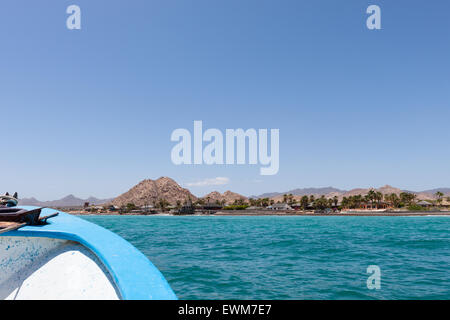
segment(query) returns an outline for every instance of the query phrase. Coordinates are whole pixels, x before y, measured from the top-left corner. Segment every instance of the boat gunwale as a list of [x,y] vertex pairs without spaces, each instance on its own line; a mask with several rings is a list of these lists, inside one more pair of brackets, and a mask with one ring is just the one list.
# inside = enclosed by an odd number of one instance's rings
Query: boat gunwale
[[[35,237],[68,240],[76,242],[89,249],[104,265],[113,280],[121,299],[128,300],[173,300],[177,298],[167,281],[162,274],[147,257],[127,241],[118,235],[93,223],[60,211],[47,208],[41,209],[44,215],[60,212],[58,216],[48,220],[48,224],[40,226],[26,226],[18,230],[0,234],[0,237]],[[21,208],[30,210],[37,207],[19,206]]]

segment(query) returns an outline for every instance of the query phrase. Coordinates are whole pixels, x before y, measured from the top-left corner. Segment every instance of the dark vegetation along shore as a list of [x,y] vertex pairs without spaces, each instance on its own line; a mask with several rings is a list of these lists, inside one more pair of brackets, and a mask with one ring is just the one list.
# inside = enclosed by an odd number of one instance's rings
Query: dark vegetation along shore
[[133,203],[128,203],[124,206],[118,207],[111,205],[102,207],[90,208],[78,213],[83,214],[106,214],[137,215],[163,214],[182,215],[245,215],[249,216],[256,215],[292,215],[315,216],[319,215],[360,216],[406,216],[429,215],[450,215],[450,199],[444,199],[442,192],[436,192],[436,200],[418,200],[414,193],[402,192],[398,195],[394,193],[386,194],[370,189],[366,194],[360,194],[340,198],[336,196],[327,199],[324,195],[319,197],[303,195],[298,202],[292,195],[287,194],[283,195],[283,200],[277,202],[273,199],[268,198],[248,199],[240,198],[228,203],[224,200],[217,200],[213,202],[209,199],[200,198],[195,201],[189,198],[182,203],[178,200],[174,206],[169,202],[164,200],[156,201],[153,205],[137,206]]

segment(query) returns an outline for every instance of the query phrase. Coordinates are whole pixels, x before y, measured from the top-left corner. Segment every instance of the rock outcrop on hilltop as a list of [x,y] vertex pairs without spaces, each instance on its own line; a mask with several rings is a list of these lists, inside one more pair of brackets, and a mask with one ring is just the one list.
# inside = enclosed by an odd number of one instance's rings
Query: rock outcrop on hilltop
[[114,205],[120,207],[132,203],[137,206],[153,205],[159,201],[164,200],[175,206],[178,200],[182,203],[189,199],[196,202],[197,198],[187,189],[183,188],[171,178],[166,177],[162,177],[156,180],[147,179],[142,181],[128,191],[114,199],[111,203]]
[[214,203],[218,201],[221,203],[228,204],[232,204],[237,200],[246,200],[248,199],[244,196],[230,191],[227,191],[222,194],[220,192],[214,191],[201,198],[206,202]]

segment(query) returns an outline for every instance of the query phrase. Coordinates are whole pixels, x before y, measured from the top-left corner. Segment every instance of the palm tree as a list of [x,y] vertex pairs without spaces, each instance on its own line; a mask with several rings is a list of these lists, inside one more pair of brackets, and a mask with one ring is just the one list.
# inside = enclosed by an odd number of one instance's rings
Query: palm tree
[[442,192],[438,191],[435,194],[435,195],[437,198],[437,200],[436,200],[439,206],[440,206],[440,205],[442,202],[444,194]]
[[349,208],[350,206],[350,202],[348,198],[347,197],[343,197],[341,204],[342,207],[345,208]]
[[355,195],[353,198],[353,202],[354,202],[353,204],[354,208],[359,207],[357,208],[361,207],[361,203],[363,202],[363,198],[362,195]]
[[374,206],[374,204],[376,197],[376,192],[373,189],[369,190],[369,191],[367,195],[367,201],[368,199],[371,203],[371,208],[375,207]]
[[381,192],[377,191],[376,193],[375,191],[375,199],[377,202],[377,210],[379,207],[380,203],[383,198],[383,194]]
[[290,205],[294,203],[294,198],[292,194],[289,194],[288,197],[288,204]]
[[416,195],[412,193],[406,192],[402,192],[400,195],[400,199],[403,204],[405,205],[409,205],[413,203],[415,198],[416,198]]
[[321,210],[326,209],[328,205],[328,201],[323,194],[322,196],[314,201],[314,207]]
[[261,200],[261,204],[264,208],[270,205],[270,201],[269,198],[264,198]]
[[300,201],[301,206],[303,210],[306,210],[309,205],[309,200],[308,195],[307,197],[306,195],[302,197]]
[[384,194],[384,201],[392,206],[393,206],[392,202],[390,198],[390,194]]
[[370,203],[372,199],[371,196],[372,195],[366,194],[363,198],[364,201],[367,206],[368,204],[369,203]]
[[331,208],[333,207],[334,200],[331,198],[330,198],[326,201],[328,201],[328,207]]
[[333,203],[336,208],[339,201],[337,196],[334,196],[333,199]]
[[391,198],[392,196],[392,201],[395,208],[398,208],[400,205],[400,201],[401,203],[400,199],[397,194],[393,193],[392,192]]

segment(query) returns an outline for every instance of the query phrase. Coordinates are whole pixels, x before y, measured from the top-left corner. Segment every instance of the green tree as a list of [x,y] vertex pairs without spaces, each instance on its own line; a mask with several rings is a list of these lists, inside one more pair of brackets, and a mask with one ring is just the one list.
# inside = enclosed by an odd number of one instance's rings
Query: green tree
[[333,199],[333,203],[336,208],[337,206],[339,201],[337,196],[334,196]]
[[314,208],[321,210],[326,209],[328,206],[328,200],[326,199],[324,195],[322,195],[322,196],[314,201]]
[[374,203],[376,199],[376,194],[375,190],[371,189],[368,193],[366,197],[366,201],[370,202],[371,204],[371,208],[375,207],[374,206]]
[[294,196],[291,194],[289,194],[288,197],[288,204],[291,205],[294,203]]
[[329,208],[333,207],[333,203],[334,203],[332,198],[331,198],[327,200],[328,202],[328,208]]
[[377,209],[379,208],[380,204],[380,203],[383,199],[383,194],[381,192],[377,191],[376,193],[375,191],[375,195],[374,198],[377,203]]
[[352,207],[353,209],[357,208],[360,208],[362,204],[364,201],[364,200],[362,195],[356,195],[352,197]]
[[412,193],[406,192],[402,192],[400,195],[400,199],[402,203],[404,206],[408,206],[413,204],[416,197],[416,195]]
[[435,194],[435,195],[437,199],[438,200],[436,200],[439,206],[440,206],[443,200],[443,198],[444,194],[442,192],[438,191]]
[[400,206],[401,202],[400,198],[394,193],[390,193],[392,194],[386,194],[385,197],[385,201],[389,203],[392,207],[397,208]]
[[309,200],[308,196],[304,195],[306,196],[304,196],[300,199],[300,203],[303,210],[306,210],[309,205]]
[[126,206],[126,211],[128,212],[132,212],[130,211],[136,210],[137,207],[136,206],[134,203],[127,203]]
[[343,208],[350,208],[350,203],[351,203],[349,199],[350,198],[344,197],[343,198],[341,202],[342,209]]
[[162,211],[166,211],[166,209],[170,204],[167,200],[163,199],[160,199],[158,203],[159,209],[160,207]]

